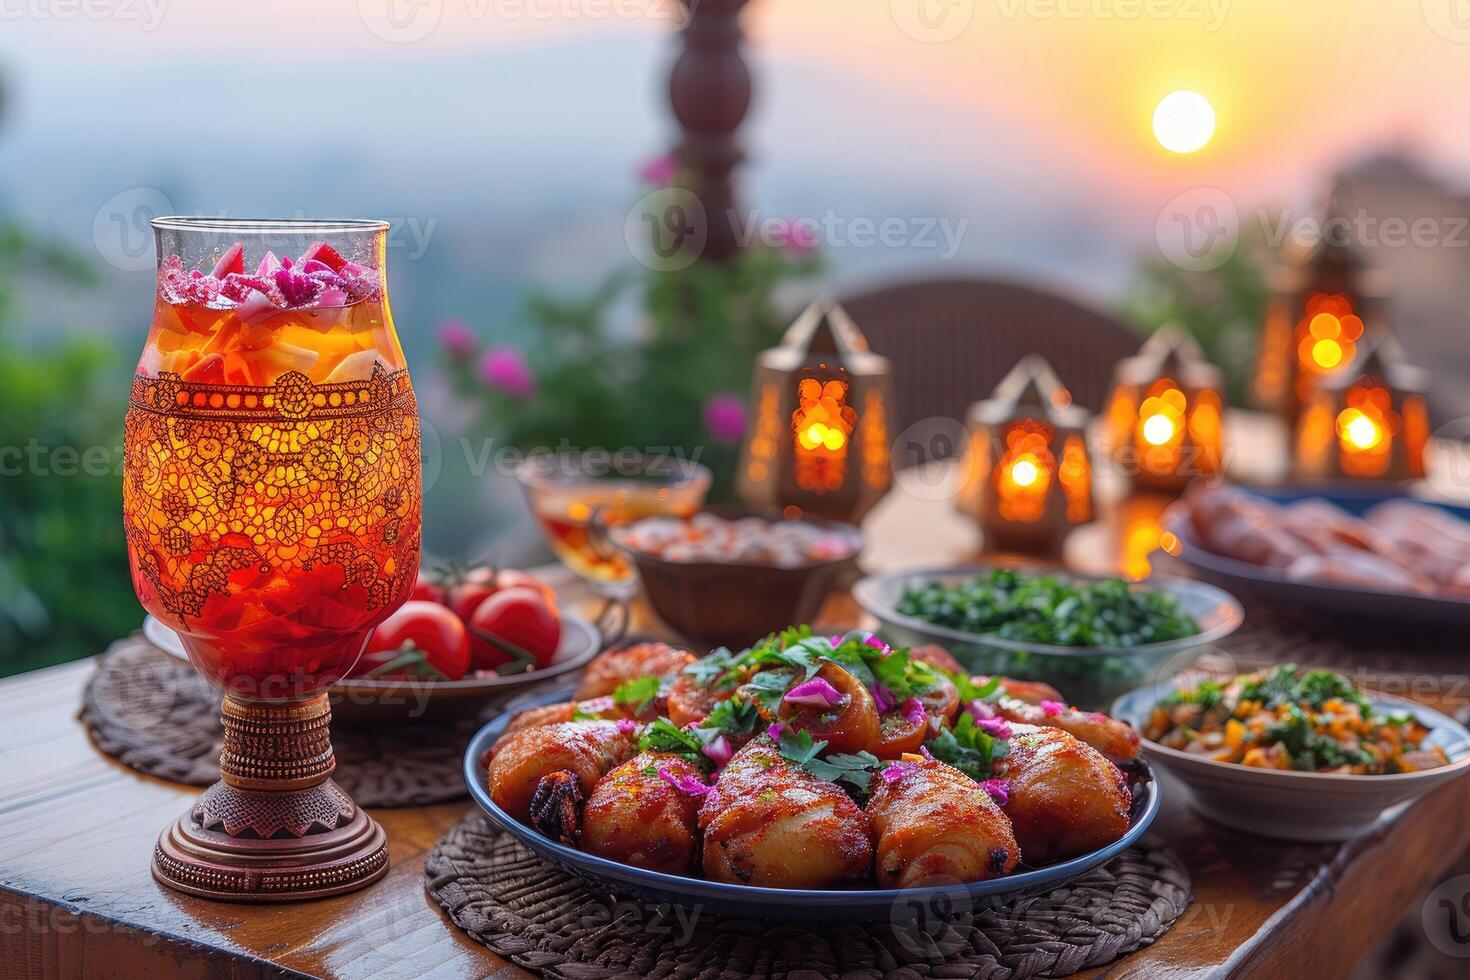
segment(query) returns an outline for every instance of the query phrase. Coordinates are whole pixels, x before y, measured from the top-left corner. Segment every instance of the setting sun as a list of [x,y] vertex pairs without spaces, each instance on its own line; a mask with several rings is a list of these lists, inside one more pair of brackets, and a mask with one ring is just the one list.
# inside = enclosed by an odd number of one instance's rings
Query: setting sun
[[1171,152],[1182,154],[1191,153],[1205,146],[1212,137],[1215,126],[1215,114],[1211,103],[1203,96],[1193,91],[1179,90],[1166,95],[1158,104],[1153,114],[1153,130],[1158,143]]

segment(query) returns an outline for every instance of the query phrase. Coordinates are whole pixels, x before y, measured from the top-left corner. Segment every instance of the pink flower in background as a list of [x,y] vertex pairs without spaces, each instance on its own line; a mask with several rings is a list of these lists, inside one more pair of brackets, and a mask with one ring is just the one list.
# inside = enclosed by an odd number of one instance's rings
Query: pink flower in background
[[534,377],[521,351],[512,346],[497,346],[486,351],[479,363],[479,374],[485,384],[521,400],[528,400],[533,394],[535,387]]
[[746,426],[746,414],[743,400],[737,395],[726,393],[711,395],[703,406],[702,417],[705,428],[711,437],[720,442],[730,444],[738,443],[744,434]]
[[793,252],[803,253],[815,250],[820,244],[815,230],[804,223],[783,218],[775,220],[771,229],[771,237],[774,244]]
[[467,356],[474,353],[478,345],[476,335],[466,323],[458,318],[448,317],[441,321],[438,332],[440,344],[448,353],[459,356]]
[[646,161],[640,165],[638,172],[639,178],[647,184],[664,187],[672,184],[678,172],[679,163],[677,157],[673,154],[667,154]]

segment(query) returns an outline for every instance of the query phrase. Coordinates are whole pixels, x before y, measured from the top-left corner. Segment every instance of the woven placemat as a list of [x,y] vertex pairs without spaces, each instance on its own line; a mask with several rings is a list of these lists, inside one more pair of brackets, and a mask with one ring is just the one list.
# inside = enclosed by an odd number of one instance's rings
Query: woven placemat
[[1190,880],[1178,856],[1164,849],[1133,849],[1055,891],[996,908],[971,908],[947,895],[943,909],[896,908],[891,922],[862,925],[745,921],[609,896],[547,863],[475,812],[447,832],[426,858],[426,889],[457,925],[490,950],[531,971],[561,980],[611,980],[615,978],[839,978],[973,977],[1000,980],[1063,976],[1107,963],[1155,941],[1179,918],[1190,900]]
[[[205,786],[219,779],[218,758],[221,742],[220,695],[192,669],[156,648],[138,633],[113,644],[99,659],[97,669],[85,689],[80,717],[99,750],[137,771],[174,782]],[[456,725],[416,724],[409,726],[333,727],[332,739],[338,765],[333,778],[360,804],[367,807],[407,807],[454,801],[467,796],[461,769],[462,755],[477,725],[471,720]]]

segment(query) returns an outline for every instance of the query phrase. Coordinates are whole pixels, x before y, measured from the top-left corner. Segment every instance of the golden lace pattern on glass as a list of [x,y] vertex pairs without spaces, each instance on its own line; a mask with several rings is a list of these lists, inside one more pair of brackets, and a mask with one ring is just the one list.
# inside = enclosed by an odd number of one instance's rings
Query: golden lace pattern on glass
[[124,524],[139,586],[146,584],[172,624],[186,629],[212,596],[236,591],[231,575],[250,568],[255,590],[288,585],[300,574],[340,566],[342,587],[360,586],[370,610],[384,606],[409,589],[418,564],[421,476],[419,419],[407,371],[385,372],[380,363],[367,381],[316,384],[299,372],[286,373],[268,387],[187,384],[174,374],[134,378],[125,425]]

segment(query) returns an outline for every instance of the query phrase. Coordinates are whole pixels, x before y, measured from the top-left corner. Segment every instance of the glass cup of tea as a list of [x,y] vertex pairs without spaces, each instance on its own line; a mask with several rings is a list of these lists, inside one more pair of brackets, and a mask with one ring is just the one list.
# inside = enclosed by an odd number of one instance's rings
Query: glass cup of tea
[[681,457],[620,451],[613,453],[546,453],[529,456],[516,470],[532,513],[558,559],[590,585],[596,593],[610,599],[628,600],[638,588],[636,571],[626,557],[608,544],[606,528],[653,516],[691,517],[702,508],[713,477],[706,466]]

